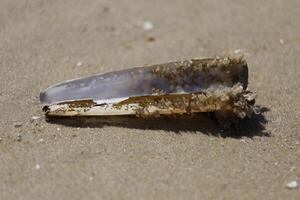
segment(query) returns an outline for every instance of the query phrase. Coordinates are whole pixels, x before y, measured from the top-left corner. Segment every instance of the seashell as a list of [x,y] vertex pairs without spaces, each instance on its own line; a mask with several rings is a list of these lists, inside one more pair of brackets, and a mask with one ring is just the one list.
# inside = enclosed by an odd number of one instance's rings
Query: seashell
[[43,109],[48,116],[101,116],[124,115],[135,115],[141,117],[155,117],[163,115],[186,114],[205,112],[214,112],[221,119],[228,117],[234,116],[240,119],[251,117],[255,100],[254,94],[247,90],[248,80],[248,65],[243,57],[218,57],[212,58],[194,59],[142,67],[138,67],[124,70],[111,72],[78,79],[66,81],[52,86],[40,93],[40,100],[44,107]]

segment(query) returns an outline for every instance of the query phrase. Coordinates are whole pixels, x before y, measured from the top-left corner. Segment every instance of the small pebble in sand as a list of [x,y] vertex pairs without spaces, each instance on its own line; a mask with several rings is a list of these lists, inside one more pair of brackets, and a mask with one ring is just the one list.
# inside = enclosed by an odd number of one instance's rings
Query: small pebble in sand
[[36,164],[35,169],[38,170],[42,167],[38,164]]
[[300,144],[300,142],[297,141],[295,144],[298,145]]
[[81,62],[77,62],[76,66],[77,64],[77,67],[80,67],[84,64]]
[[62,129],[58,128],[57,127],[57,131],[60,131]]
[[40,140],[39,138],[39,143],[43,143],[44,141],[44,139],[42,137]]
[[41,117],[37,116],[32,116],[31,119],[33,120],[37,120]]
[[146,22],[143,22],[143,28],[145,31],[149,31],[153,30],[154,26],[152,22],[148,21],[144,21]]
[[154,42],[155,40],[156,39],[152,36],[149,37],[148,38],[147,36],[146,41],[150,42]]
[[14,122],[14,127],[17,128],[21,127],[23,124],[22,122],[16,122],[15,124]]
[[20,142],[21,140],[22,142],[22,136],[19,132],[16,137],[16,141]]
[[233,51],[235,52],[233,53],[238,54],[246,52],[245,51],[245,49],[237,49]]
[[295,172],[293,171],[297,168],[294,166],[292,166],[289,171],[291,172]]
[[39,116],[32,116],[30,120],[31,123],[37,123],[40,118]]
[[93,179],[92,175],[90,178],[89,176],[89,180],[92,181]]
[[286,187],[290,189],[294,189],[298,187],[298,185],[297,181],[293,180],[294,181],[290,181],[290,182],[286,184]]
[[280,44],[284,45],[285,43],[283,39],[281,39],[279,40]]

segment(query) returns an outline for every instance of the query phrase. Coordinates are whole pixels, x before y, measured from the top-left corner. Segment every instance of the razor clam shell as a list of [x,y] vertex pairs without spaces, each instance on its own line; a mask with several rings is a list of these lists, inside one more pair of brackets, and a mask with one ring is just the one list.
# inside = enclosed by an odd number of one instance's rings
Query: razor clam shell
[[194,59],[183,61],[166,63],[144,67],[140,67],[106,73],[102,74],[63,82],[52,86],[40,93],[40,100],[43,105],[52,105],[64,102],[82,100],[92,100],[98,104],[105,103],[116,103],[131,97],[148,96],[162,94],[196,93],[213,90],[232,87],[237,84],[241,84],[244,90],[247,88],[248,80],[248,68],[244,59],[240,57],[236,58],[225,57],[223,58],[216,58]]
[[235,116],[241,119],[247,116],[251,117],[253,111],[254,99],[254,95],[249,91],[243,90],[242,84],[237,84],[232,87],[228,87],[220,89],[198,93],[165,94],[159,95],[142,96],[130,97],[124,100],[116,99],[113,102],[100,104],[92,100],[83,100],[67,101],[43,107],[47,115],[52,116],[98,116],[121,115],[134,115],[147,118],[152,117],[157,117],[161,115],[186,114],[204,112],[218,112],[218,116]]

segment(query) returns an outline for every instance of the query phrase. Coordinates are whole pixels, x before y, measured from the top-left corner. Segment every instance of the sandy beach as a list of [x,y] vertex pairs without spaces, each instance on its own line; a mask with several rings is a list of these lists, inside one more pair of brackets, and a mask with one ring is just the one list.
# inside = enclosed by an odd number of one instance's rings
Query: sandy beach
[[[300,0],[249,1],[243,0],[206,1],[192,0],[155,0],[151,1],[131,0],[50,0],[0,0],[0,187],[0,199],[169,199],[300,199],[300,176]],[[70,79],[138,66],[199,57],[222,55],[237,49],[245,51],[250,73],[249,88],[257,94],[256,102],[262,109],[263,114],[242,122],[240,134],[225,134],[215,121],[202,115],[185,118],[167,118],[146,120],[129,117],[118,119],[59,119],[46,121],[39,99],[39,93],[52,84]]]

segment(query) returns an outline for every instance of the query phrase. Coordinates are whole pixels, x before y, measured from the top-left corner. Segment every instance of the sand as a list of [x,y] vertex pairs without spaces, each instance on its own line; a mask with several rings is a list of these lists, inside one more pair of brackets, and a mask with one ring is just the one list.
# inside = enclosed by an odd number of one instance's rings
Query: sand
[[[300,199],[300,188],[288,189],[287,184],[292,181],[300,182],[300,47],[300,0],[245,1],[219,0],[204,1],[194,0],[186,1],[172,0],[156,1],[79,0],[49,1],[1,0],[0,5],[0,139],[0,199]],[[246,49],[250,73],[249,88],[257,93],[257,104],[263,108],[264,114],[242,123],[242,132],[238,135],[224,133],[213,120],[202,116],[185,119],[163,119],[147,121],[130,118],[111,123],[103,122],[87,123],[82,120],[73,121],[59,120],[50,123],[46,121],[39,100],[39,92],[52,84],[68,79],[136,66],[203,56],[212,56],[225,53],[236,49]]]

